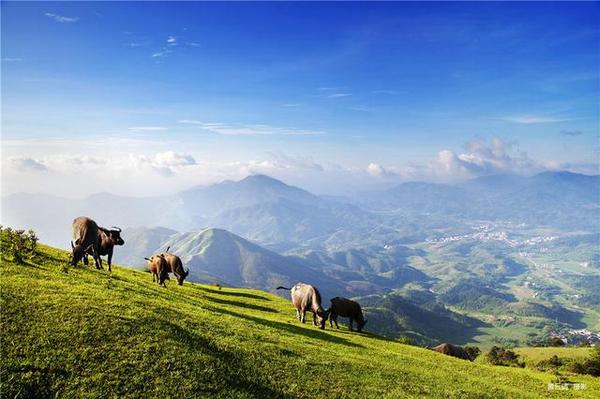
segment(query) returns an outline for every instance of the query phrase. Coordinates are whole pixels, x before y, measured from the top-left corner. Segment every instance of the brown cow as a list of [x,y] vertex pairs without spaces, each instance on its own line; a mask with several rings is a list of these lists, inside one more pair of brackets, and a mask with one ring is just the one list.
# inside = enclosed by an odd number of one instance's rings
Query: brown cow
[[364,318],[360,305],[356,301],[341,297],[336,297],[331,300],[331,305],[327,312],[329,315],[330,326],[333,327],[333,322],[339,330],[339,327],[337,321],[338,316],[349,318],[349,330],[353,332],[353,321],[356,321],[358,332],[362,332],[363,328],[367,322]]
[[189,268],[185,271],[181,260],[178,256],[168,252],[164,252],[166,253],[161,254],[166,261],[167,267],[167,273],[173,273],[176,277],[179,285],[182,285],[185,280],[189,274]]
[[443,343],[439,345],[434,347],[428,347],[426,348],[446,355],[455,357],[466,360],[472,360],[468,353],[461,347],[447,343]]
[[71,242],[72,252],[71,265],[75,267],[82,258],[83,258],[86,265],[88,264],[87,259],[87,252],[91,253],[94,259],[95,263],[97,269],[101,269],[101,262],[99,254],[99,244],[98,240],[99,228],[95,221],[87,217],[82,216],[73,220],[72,227],[72,238]]
[[319,292],[314,286],[303,283],[298,283],[291,288],[288,288],[280,286],[276,289],[281,289],[290,290],[292,302],[296,310],[297,318],[303,323],[305,323],[305,316],[307,311],[311,311],[313,314],[313,324],[317,326],[317,318],[320,329],[324,329],[328,315],[321,305],[321,297]]
[[168,266],[164,257],[161,253],[160,255],[155,255],[149,258],[145,258],[148,262],[148,270],[152,273],[153,277],[153,282],[158,282],[159,285],[166,287],[165,281],[168,277]]
[[[98,253],[101,267],[102,261],[100,256],[108,255],[107,263],[108,261],[108,270],[112,272],[112,261],[114,246],[116,245],[120,246],[124,245],[124,241],[120,235],[121,229],[113,226],[110,230],[102,227],[98,227]],[[84,257],[84,262],[87,266],[87,253]]]

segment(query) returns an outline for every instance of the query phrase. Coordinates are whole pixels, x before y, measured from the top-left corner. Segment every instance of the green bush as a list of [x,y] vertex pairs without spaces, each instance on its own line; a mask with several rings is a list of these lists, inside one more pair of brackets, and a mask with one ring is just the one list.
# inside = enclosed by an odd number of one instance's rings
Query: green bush
[[36,253],[38,238],[36,234],[33,230],[29,230],[26,232],[23,230],[13,230],[13,228],[0,226],[0,238],[2,255],[10,258],[15,264],[24,264],[26,260],[31,260]]
[[541,371],[559,370],[558,369],[558,368],[564,365],[565,361],[557,356],[558,355],[553,355],[551,358],[542,360],[538,362],[535,366],[535,368]]
[[476,346],[475,346],[468,345],[463,348],[467,353],[471,361],[475,360],[481,353],[481,350]]
[[576,361],[571,364],[569,370],[575,373],[582,374],[586,374],[598,377],[600,374],[600,345],[597,343],[589,357],[583,360]]
[[519,355],[513,351],[509,349],[494,346],[486,355],[488,362],[494,365],[508,366],[517,367],[525,367],[524,363],[519,361]]
[[557,337],[552,337],[546,342],[546,346],[551,347],[560,347],[565,346],[565,344],[563,340],[561,338]]

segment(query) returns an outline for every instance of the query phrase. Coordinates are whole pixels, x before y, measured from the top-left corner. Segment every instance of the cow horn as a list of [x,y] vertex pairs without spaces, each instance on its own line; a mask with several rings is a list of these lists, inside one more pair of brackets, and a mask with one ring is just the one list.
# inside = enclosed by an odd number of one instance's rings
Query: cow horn
[[144,257],[145,260],[150,261],[152,260],[146,257]]
[[74,249],[75,248],[72,240],[70,241],[71,245],[71,248]]
[[114,226],[111,227],[111,228],[119,232],[123,231],[121,229],[121,228]]
[[170,248],[170,247],[169,245],[165,251],[166,252],[168,252]]

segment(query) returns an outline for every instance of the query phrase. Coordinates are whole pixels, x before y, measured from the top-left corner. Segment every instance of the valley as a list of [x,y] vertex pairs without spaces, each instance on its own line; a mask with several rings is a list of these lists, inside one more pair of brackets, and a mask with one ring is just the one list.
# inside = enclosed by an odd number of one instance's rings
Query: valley
[[[452,185],[425,183],[405,183],[381,192],[361,193],[353,197],[322,197],[264,175],[193,188],[167,197],[139,198],[100,194],[79,200],[51,199],[57,212],[32,218],[32,209],[48,198],[38,194],[18,194],[2,199],[2,224],[36,229],[44,241],[67,249],[71,218],[80,214],[93,215],[100,223],[122,226],[126,244],[116,252],[116,260],[143,270],[146,256],[171,248],[183,258],[193,281],[259,289],[275,293],[275,287],[305,281],[318,285],[326,299],[341,295],[359,299],[370,316],[369,329],[392,338],[406,336],[423,345],[447,340],[462,344],[523,346],[542,342],[553,334],[568,334],[571,330],[586,329],[597,332],[600,328],[600,234],[594,221],[600,214],[599,177],[547,172],[530,177],[490,176]],[[561,218],[556,218],[556,209],[561,209]]]

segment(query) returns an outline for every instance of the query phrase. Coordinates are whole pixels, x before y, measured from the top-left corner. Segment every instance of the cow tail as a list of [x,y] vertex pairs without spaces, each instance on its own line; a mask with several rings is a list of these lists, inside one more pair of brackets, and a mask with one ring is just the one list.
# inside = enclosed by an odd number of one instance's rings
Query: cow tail
[[283,287],[284,286],[280,286],[275,289],[277,290],[282,289],[287,290],[291,290],[291,288]]

